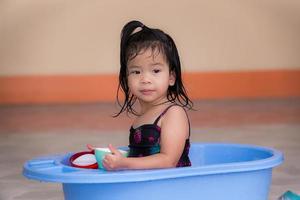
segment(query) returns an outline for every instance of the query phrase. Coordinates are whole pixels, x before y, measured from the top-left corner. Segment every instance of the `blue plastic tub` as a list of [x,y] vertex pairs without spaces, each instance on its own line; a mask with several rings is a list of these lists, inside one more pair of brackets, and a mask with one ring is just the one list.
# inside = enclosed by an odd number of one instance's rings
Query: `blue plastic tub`
[[201,199],[218,200],[267,200],[271,181],[272,172],[272,168],[282,163],[283,159],[283,154],[275,149],[249,145],[231,144],[205,144],[195,143],[191,145],[190,156],[192,163],[192,167],[152,170],[139,170],[109,171],[90,169],[83,169],[71,167],[68,162],[69,158],[72,154],[50,156],[37,158],[29,161],[24,164],[23,173],[27,178],[41,181],[62,183],[65,200],[141,200],[153,200],[180,199],[197,200]]

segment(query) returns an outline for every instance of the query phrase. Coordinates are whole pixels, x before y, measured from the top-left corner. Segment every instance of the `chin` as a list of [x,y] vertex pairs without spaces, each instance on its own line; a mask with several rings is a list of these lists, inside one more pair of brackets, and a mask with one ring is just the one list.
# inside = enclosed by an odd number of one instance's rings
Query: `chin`
[[146,103],[155,103],[157,99],[153,98],[139,98],[140,101]]

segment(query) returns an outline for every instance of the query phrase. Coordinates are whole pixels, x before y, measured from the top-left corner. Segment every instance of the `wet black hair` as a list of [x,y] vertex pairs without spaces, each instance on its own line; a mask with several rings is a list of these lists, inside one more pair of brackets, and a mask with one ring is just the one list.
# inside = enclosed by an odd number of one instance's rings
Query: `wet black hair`
[[[192,109],[193,105],[192,101],[189,98],[182,82],[181,71],[181,66],[177,48],[173,40],[170,36],[159,29],[150,28],[146,26],[140,21],[129,21],[123,28],[121,33],[120,56],[120,62],[119,83],[117,93],[117,103],[121,108],[118,114],[115,115],[115,117],[119,116],[123,112],[131,113],[137,115],[136,111],[134,110],[133,106],[137,99],[134,95],[131,94],[128,86],[127,77],[128,79],[127,65],[128,61],[136,57],[141,51],[146,50],[150,48],[153,52],[156,50],[163,53],[167,62],[169,66],[169,70],[175,74],[175,83],[173,86],[169,86],[167,94],[167,98],[169,102],[176,103],[188,109]],[[119,95],[120,88],[124,94],[121,102]]]

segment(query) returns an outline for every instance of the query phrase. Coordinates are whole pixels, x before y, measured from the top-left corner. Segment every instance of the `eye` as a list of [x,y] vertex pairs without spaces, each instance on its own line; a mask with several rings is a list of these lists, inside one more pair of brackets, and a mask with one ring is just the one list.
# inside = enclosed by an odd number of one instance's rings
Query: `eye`
[[132,70],[128,72],[130,73],[128,74],[140,74],[140,71],[138,70]]
[[159,69],[154,69],[153,71],[154,73],[158,73],[162,71]]

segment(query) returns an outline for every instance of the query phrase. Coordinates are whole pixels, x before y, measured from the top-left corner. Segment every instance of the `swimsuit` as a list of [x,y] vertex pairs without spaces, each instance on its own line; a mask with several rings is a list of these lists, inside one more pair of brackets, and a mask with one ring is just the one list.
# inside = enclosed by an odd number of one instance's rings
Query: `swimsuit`
[[[140,126],[134,129],[131,125],[129,139],[129,156],[127,157],[142,157],[151,155],[156,154],[160,152],[160,137],[161,129],[157,124],[161,117],[167,112],[169,108],[175,105],[176,104],[173,104],[165,109],[157,118],[153,124],[145,124]],[[190,143],[189,139],[190,138],[186,139],[184,148],[181,156],[178,162],[176,167],[180,167],[191,166],[191,163],[188,155],[189,153]],[[190,123],[189,125],[189,136],[190,134]]]

